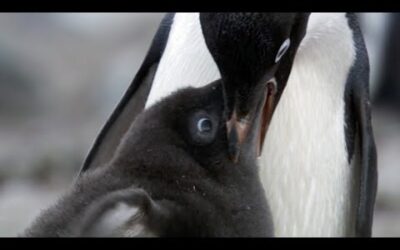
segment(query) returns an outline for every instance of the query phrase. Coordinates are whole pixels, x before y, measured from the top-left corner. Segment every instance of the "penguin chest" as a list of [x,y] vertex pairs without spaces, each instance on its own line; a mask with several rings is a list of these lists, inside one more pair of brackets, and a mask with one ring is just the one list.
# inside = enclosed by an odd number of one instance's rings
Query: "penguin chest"
[[355,54],[351,31],[348,27],[344,14],[311,14],[308,32],[301,45],[295,60],[289,80],[271,122],[264,145],[262,154],[259,160],[261,177],[272,214],[276,236],[342,236],[351,235],[354,227],[353,215],[354,205],[354,167],[348,162],[345,137],[344,89],[348,74],[354,60]]
[[[313,105],[305,99],[301,106],[292,105],[282,100],[283,102],[270,126],[260,161],[260,171],[262,181],[271,210],[276,236],[345,236],[351,234],[350,230],[353,226],[352,216],[353,176],[353,167],[348,163],[344,133],[344,121],[342,108],[337,109],[335,115],[327,117],[329,106]],[[310,112],[305,115],[306,110]]]

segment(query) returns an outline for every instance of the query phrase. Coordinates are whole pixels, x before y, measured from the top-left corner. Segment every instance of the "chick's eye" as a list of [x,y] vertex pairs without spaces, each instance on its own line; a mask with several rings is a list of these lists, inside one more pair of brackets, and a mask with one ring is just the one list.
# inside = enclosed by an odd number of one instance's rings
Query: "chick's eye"
[[200,118],[197,123],[197,130],[201,133],[207,133],[212,131],[213,127],[212,121],[208,118]]
[[216,116],[206,111],[202,110],[194,113],[190,116],[189,121],[187,125],[190,138],[190,141],[196,145],[206,145],[212,143],[217,135],[219,120]]

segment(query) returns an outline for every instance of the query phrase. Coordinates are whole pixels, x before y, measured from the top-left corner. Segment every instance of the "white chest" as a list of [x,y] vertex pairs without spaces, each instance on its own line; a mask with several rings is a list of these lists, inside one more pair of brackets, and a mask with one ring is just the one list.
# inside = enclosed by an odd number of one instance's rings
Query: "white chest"
[[298,51],[290,77],[272,120],[269,129],[260,159],[261,177],[272,212],[276,236],[344,236],[350,234],[349,229],[353,223],[351,218],[352,168],[347,161],[346,145],[344,134],[344,90],[348,72],[354,60],[355,54],[351,31],[348,27],[344,14],[319,14],[313,13],[310,17],[308,31]]

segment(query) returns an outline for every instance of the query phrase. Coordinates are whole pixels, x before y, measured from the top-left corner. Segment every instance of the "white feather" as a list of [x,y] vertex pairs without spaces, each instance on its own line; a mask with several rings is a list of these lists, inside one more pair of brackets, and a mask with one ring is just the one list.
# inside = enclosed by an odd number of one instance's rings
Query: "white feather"
[[220,78],[220,74],[214,61],[206,46],[199,19],[199,13],[176,13],[174,19],[165,50],[159,64],[152,88],[145,106],[147,108],[168,95],[177,90],[186,87],[200,87]]

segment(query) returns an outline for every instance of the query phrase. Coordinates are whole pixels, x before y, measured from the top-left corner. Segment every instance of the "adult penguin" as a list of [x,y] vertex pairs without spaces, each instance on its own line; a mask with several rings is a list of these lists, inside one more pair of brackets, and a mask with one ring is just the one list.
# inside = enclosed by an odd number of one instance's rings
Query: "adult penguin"
[[[370,236],[377,181],[376,153],[370,119],[369,88],[369,62],[362,35],[354,14],[338,13],[234,13],[183,13],[179,14],[168,14],[162,22],[143,64],[127,92],[99,135],[82,168],[82,172],[110,160],[121,138],[138,113],[144,108],[150,107],[177,89],[187,86],[201,86],[221,77],[224,85],[228,113],[229,149],[233,161],[240,159],[241,143],[245,139],[254,120],[255,104],[261,99],[265,102],[259,142],[262,181],[270,204],[277,236]],[[269,132],[268,140],[263,141],[267,128]]]
[[[228,158],[227,141],[222,90],[220,82],[197,89],[191,88],[181,90],[141,113],[128,130],[110,163],[94,169],[89,169],[59,201],[41,214],[35,222],[25,231],[25,236],[36,237],[106,236],[215,237],[262,237],[273,236],[273,225],[258,171],[256,142],[259,126],[255,124],[252,135],[248,136],[239,163],[234,163]],[[263,105],[260,101],[258,111]]]

